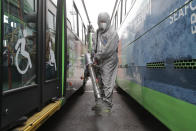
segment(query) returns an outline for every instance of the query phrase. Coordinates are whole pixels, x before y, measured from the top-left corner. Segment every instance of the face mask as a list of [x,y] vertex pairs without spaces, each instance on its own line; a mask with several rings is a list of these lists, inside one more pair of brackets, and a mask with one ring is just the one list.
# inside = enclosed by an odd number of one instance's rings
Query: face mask
[[105,23],[100,23],[99,28],[101,29],[99,30],[105,31],[105,30],[107,26],[107,24]]

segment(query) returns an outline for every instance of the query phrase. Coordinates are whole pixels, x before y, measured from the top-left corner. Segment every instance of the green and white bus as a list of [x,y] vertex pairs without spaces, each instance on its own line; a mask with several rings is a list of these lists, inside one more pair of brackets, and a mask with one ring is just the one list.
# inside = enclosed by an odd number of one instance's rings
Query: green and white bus
[[[62,0],[0,0],[1,21],[0,52],[0,95],[0,107],[1,111],[0,122],[0,129],[4,129],[6,130],[13,127],[29,118],[33,114],[44,109],[51,102],[57,101],[51,113],[53,113],[61,107],[70,96],[81,88],[84,81],[80,78],[84,75],[84,66],[83,57],[87,49],[87,23],[86,16],[81,14],[83,8],[78,9],[78,1],[68,0],[70,1]],[[46,115],[50,116],[50,112]]]

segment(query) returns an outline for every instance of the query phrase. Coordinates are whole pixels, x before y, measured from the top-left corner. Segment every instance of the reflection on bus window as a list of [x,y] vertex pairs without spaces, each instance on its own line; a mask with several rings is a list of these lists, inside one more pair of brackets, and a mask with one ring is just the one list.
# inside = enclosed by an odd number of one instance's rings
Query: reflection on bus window
[[37,0],[4,0],[3,23],[4,32],[3,35],[3,91],[7,90],[31,85],[36,83],[36,74],[36,22],[36,18]]
[[55,28],[56,25],[55,22],[56,24],[56,18],[54,14],[52,12],[48,11],[48,23],[49,29],[54,30],[55,30],[56,26]]
[[46,38],[46,55],[45,59],[46,67],[46,80],[48,80],[55,79],[57,75],[57,63],[56,58],[55,45],[56,47],[55,43],[56,39],[55,37],[56,33],[56,13],[57,7],[49,1],[48,4],[47,21]]
[[57,6],[57,0],[51,0],[56,6]]

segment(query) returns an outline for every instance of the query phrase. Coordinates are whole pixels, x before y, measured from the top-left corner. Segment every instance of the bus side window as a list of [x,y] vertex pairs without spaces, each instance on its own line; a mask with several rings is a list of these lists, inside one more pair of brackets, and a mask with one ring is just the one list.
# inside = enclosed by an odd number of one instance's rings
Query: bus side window
[[3,12],[3,19],[4,17],[3,26],[4,30],[3,35],[3,50],[2,48],[3,54],[3,91],[6,91],[11,89],[23,87],[32,85],[36,83],[36,65],[37,65],[36,61],[37,45],[36,41],[37,37],[36,33],[37,31],[36,27],[37,21],[36,23],[37,17],[37,0],[19,0],[22,2],[18,2],[15,0],[3,0],[4,7]]
[[123,3],[124,7],[124,12],[123,10],[124,17],[126,15],[127,11],[127,0],[124,0],[124,5]]
[[57,46],[56,39],[56,22],[57,8],[57,4],[56,6],[55,1],[48,1],[47,6],[47,14],[46,25],[47,23],[46,32],[46,45],[45,62],[45,66],[46,70],[45,75],[45,80],[47,80],[56,79],[57,75],[57,67],[56,54],[56,44]]
[[122,3],[121,5],[121,0],[118,7],[118,22],[120,27],[121,21],[122,23],[122,18],[121,7]]
[[132,7],[136,0],[126,0],[126,15]]
[[79,16],[79,37],[81,41],[82,39],[82,34],[83,30],[82,32],[83,25],[83,22],[80,15]]
[[122,5],[121,8],[122,6],[121,10],[122,20],[123,21],[126,15],[126,4],[127,0],[122,0]]
[[78,10],[74,2],[73,3],[74,13],[73,11],[74,15],[73,13],[74,17],[74,24],[75,22],[74,27],[74,33],[76,33],[79,38],[79,15]]
[[71,31],[72,31],[72,27],[71,23],[67,17],[67,28]]
[[119,28],[118,27],[118,12],[116,12],[115,17],[115,29]]
[[84,24],[83,26],[83,41],[85,44],[86,46],[86,28]]

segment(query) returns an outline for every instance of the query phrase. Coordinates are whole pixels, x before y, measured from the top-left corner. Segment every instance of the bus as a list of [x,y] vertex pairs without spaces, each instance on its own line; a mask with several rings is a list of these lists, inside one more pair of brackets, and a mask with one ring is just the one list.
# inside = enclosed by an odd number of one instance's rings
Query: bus
[[[0,103],[1,114],[0,119],[0,129],[5,130],[9,129],[22,123],[32,116],[36,113],[41,111],[49,104],[54,103],[54,108],[51,109],[51,114],[58,110],[68,99],[73,94],[78,91],[83,86],[83,81],[81,78],[84,73],[84,55],[87,50],[87,29],[88,25],[86,16],[82,14],[83,8],[78,8],[79,4],[78,1],[70,0],[69,1],[63,0],[0,0],[1,22],[1,30],[0,59]],[[51,115],[49,111],[45,119],[47,119]],[[32,129],[39,128],[36,124]]]
[[171,130],[182,131],[187,130],[192,131],[196,130],[196,118],[195,120],[196,112],[196,83],[195,79],[196,73],[196,19],[196,0],[121,0],[117,0],[113,10],[111,21],[113,26],[115,26],[120,38],[118,56],[119,54],[119,62],[118,73],[116,82],[119,87],[116,89],[121,89],[131,96],[133,98],[141,105],[164,124]]

